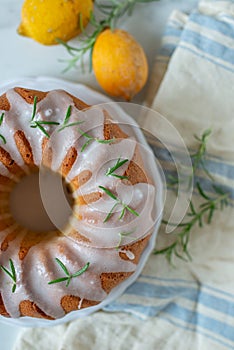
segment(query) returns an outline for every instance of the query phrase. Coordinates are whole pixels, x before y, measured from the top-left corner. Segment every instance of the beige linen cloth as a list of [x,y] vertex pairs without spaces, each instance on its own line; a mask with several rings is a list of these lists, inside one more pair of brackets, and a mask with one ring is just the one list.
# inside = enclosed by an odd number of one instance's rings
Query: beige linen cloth
[[[82,319],[64,325],[43,329],[23,329],[13,350],[87,350],[152,350],[156,349],[165,350],[181,349],[185,350],[234,349],[234,216],[233,207],[231,206],[216,214],[212,224],[194,230],[191,237],[190,252],[193,258],[192,262],[176,261],[176,268],[171,267],[162,256],[151,256],[138,280],[117,300],[102,311]],[[151,87],[146,102],[168,119],[180,133],[190,149],[197,145],[193,137],[194,133],[200,135],[206,128],[212,128],[212,133],[208,146],[209,155],[207,165],[218,183],[233,196],[234,180],[234,3],[230,1],[201,1],[198,8],[189,16],[176,11],[170,17],[162,45],[162,49],[156,60],[155,70],[152,75]],[[171,159],[162,147],[155,145],[154,150],[157,157],[161,158],[166,174],[171,167]],[[212,183],[200,169],[198,177],[208,194],[212,195]],[[170,239],[162,225],[156,247],[163,247]],[[145,126],[153,131],[159,126],[146,118]],[[168,192],[168,196],[172,198],[174,192]]]

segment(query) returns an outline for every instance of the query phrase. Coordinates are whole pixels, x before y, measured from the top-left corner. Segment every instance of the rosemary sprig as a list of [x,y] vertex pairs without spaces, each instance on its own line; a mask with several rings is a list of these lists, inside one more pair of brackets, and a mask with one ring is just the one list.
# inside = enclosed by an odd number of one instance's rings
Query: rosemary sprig
[[30,127],[33,128],[37,128],[41,130],[45,135],[48,138],[50,138],[50,136],[46,130],[43,126],[44,125],[57,125],[61,124],[59,122],[51,121],[35,121],[34,119],[36,115],[37,102],[38,98],[37,96],[34,96],[33,108],[32,112],[31,121]]
[[[192,159],[192,165],[191,174],[189,178],[189,185],[190,187],[193,178],[199,167],[201,167],[209,178],[213,181],[215,180],[208,170],[205,165],[205,160],[207,148],[207,145],[208,139],[211,134],[211,129],[206,129],[202,134],[200,137],[194,134],[194,138],[199,142],[198,147],[196,152],[190,155]],[[177,186],[179,184],[179,180],[178,177],[169,174],[168,179],[168,185],[171,187]]]
[[[180,229],[175,234],[175,241],[170,245],[154,252],[156,255],[165,255],[170,264],[174,255],[179,258],[187,261],[191,259],[188,248],[191,232],[196,226],[201,227],[212,222],[214,214],[219,210],[222,210],[230,204],[230,193],[226,192],[221,188],[215,184],[213,177],[209,172],[205,165],[205,161],[207,145],[207,140],[211,133],[211,129],[206,129],[200,137],[194,136],[199,142],[197,151],[190,156],[193,158],[193,164],[192,173],[189,180],[195,175],[199,167],[202,167],[205,173],[213,183],[211,184],[215,194],[213,198],[205,192],[200,182],[195,183],[198,195],[204,200],[196,209],[192,199],[189,204],[189,210],[186,215],[189,220],[178,224],[169,222],[164,220],[163,223]],[[178,179],[174,179],[173,185],[178,187]]]
[[105,174],[107,176],[111,176],[121,179],[128,179],[128,177],[126,176],[122,176],[114,173],[114,172],[127,162],[130,160],[126,159],[125,159],[121,161],[119,157],[116,163],[112,168],[108,168],[108,169]]
[[92,72],[92,54],[95,42],[99,34],[106,28],[110,28],[113,30],[119,18],[125,14],[131,15],[136,4],[139,3],[146,3],[160,0],[112,0],[107,3],[103,4],[96,1],[95,0],[95,4],[105,17],[99,21],[93,13],[91,13],[90,18],[90,22],[93,27],[93,31],[90,35],[84,30],[83,23],[83,19],[81,14],[79,20],[80,28],[84,36],[84,38],[80,47],[76,47],[72,46],[60,39],[57,39],[58,43],[62,44],[68,52],[72,57],[70,60],[66,60],[68,64],[64,71],[68,71],[70,69],[75,67],[78,61],[80,61],[83,68],[83,59],[85,55],[88,51],[90,55],[89,66],[89,71]]
[[88,261],[81,269],[74,273],[73,274],[69,273],[68,269],[66,267],[60,259],[56,258],[55,257],[56,262],[57,262],[64,272],[66,276],[53,280],[47,283],[50,285],[51,284],[59,283],[64,281],[68,281],[66,283],[66,287],[68,287],[73,277],[74,278],[79,276],[82,274],[89,268],[90,264]]
[[191,155],[191,157],[193,161],[193,175],[197,170],[200,165],[210,179],[213,181],[215,180],[205,166],[204,162],[206,153],[207,146],[207,142],[208,138],[211,134],[211,129],[206,129],[208,130],[205,130],[201,136],[201,137],[196,136],[198,135],[194,135],[195,138],[200,144],[198,148],[197,152]]
[[99,186],[100,190],[101,189],[110,197],[116,202],[107,215],[103,222],[105,222],[104,223],[108,221],[112,215],[115,208],[119,205],[123,206],[122,207],[122,210],[120,216],[119,215],[119,220],[121,220],[125,214],[126,210],[133,214],[133,215],[138,216],[139,216],[139,213],[138,213],[133,209],[127,205],[123,202],[117,197],[108,189],[102,186]]
[[[1,127],[5,114],[4,112],[3,112],[0,117],[0,125]],[[0,138],[1,138],[4,144],[6,144],[6,140],[4,136],[1,134],[0,133]]]
[[230,197],[229,193],[224,192],[220,187],[214,185],[213,188],[215,192],[216,196],[214,198],[209,196],[204,190],[201,185],[201,184],[197,182],[196,187],[199,194],[204,199],[203,203],[199,205],[196,210],[195,206],[191,200],[190,204],[190,208],[186,216],[191,219],[187,221],[180,224],[176,224],[165,221],[162,223],[181,228],[176,234],[176,238],[174,242],[169,246],[159,250],[155,250],[154,254],[159,255],[165,255],[167,259],[171,264],[172,260],[172,256],[174,255],[179,258],[186,261],[191,260],[191,257],[188,250],[188,246],[191,233],[192,229],[197,226],[202,227],[206,224],[211,224],[215,211],[221,210],[225,207],[229,205],[229,201]]
[[68,127],[79,125],[83,123],[84,123],[84,121],[80,121],[69,123],[69,122],[71,115],[72,106],[70,104],[69,106],[66,113],[62,126],[58,129],[58,133],[59,132],[63,130]]
[[9,270],[2,265],[0,266],[3,271],[11,278],[13,282],[12,289],[12,293],[14,293],[16,289],[16,273],[14,265],[12,260],[10,258],[9,261],[10,270]]
[[106,140],[104,138],[104,140],[96,138],[95,138],[78,128],[78,130],[83,137],[87,138],[87,140],[84,144],[81,149],[81,151],[82,153],[91,142],[95,141],[101,144],[109,144],[115,142],[116,139],[115,138]]
[[47,138],[50,138],[50,136],[46,130],[43,126],[44,125],[60,125],[60,123],[59,122],[51,121],[33,121],[30,126],[32,127],[30,128],[38,128],[44,133]]
[[[120,238],[119,239],[118,245],[116,246],[116,250],[119,250],[121,245],[122,245],[122,242],[124,238],[129,236],[133,233],[135,232],[135,228],[134,230],[127,232],[120,232],[119,235]],[[130,238],[134,238],[132,235]]]

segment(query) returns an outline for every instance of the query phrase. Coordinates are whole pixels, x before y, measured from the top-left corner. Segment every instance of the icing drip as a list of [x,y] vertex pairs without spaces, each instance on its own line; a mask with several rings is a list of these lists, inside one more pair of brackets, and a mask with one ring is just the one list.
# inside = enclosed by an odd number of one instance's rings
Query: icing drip
[[[132,263],[124,260],[120,258],[116,250],[110,250],[94,249],[81,246],[66,238],[66,237],[54,239],[51,243],[42,243],[32,248],[24,261],[23,278],[22,278],[26,291],[32,300],[37,300],[37,304],[42,310],[46,310],[49,315],[56,318],[62,317],[65,313],[60,305],[60,300],[66,295],[73,295],[90,300],[99,301],[103,300],[107,294],[102,288],[100,276],[104,272],[116,272],[120,271],[129,272],[134,272],[136,266]],[[55,257],[61,260],[65,265],[69,272],[73,273],[77,271],[89,261],[91,266],[81,276],[72,279],[68,288],[65,282],[49,285],[48,282],[64,276],[64,273],[55,261]]]
[[120,249],[119,252],[122,253],[127,254],[125,255],[129,258],[127,259],[134,260],[135,259],[135,255],[129,250]]
[[78,310],[80,310],[81,309],[84,298],[81,298],[78,305]]

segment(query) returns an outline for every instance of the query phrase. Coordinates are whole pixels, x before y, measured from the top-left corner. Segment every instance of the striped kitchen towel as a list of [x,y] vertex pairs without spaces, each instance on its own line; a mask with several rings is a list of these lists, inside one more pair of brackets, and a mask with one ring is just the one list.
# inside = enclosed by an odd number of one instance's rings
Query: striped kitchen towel
[[[139,349],[152,350],[211,350],[234,349],[234,218],[233,205],[221,212],[217,212],[212,223],[196,230],[191,234],[190,252],[193,258],[192,262],[175,261],[176,267],[170,266],[162,256],[151,255],[140,277],[119,299],[105,307],[103,311],[63,326],[64,335],[59,347],[62,350],[85,349],[120,350]],[[170,17],[163,40],[161,51],[157,57],[150,89],[146,103],[166,117],[180,133],[188,147],[192,149],[197,145],[192,134],[199,134],[207,128],[213,129],[208,145],[207,167],[218,183],[234,197],[234,3],[230,1],[201,1],[197,9],[189,15],[176,11]],[[55,332],[52,328],[44,331],[41,338],[39,329],[26,330],[14,349],[40,349],[40,339],[44,339],[43,349],[46,349],[46,340]],[[161,144],[149,139],[157,157],[160,161],[167,176],[175,171],[171,155]],[[212,193],[212,183],[201,168],[198,173],[199,179],[208,193]],[[170,239],[162,225],[157,241],[157,247],[163,247]],[[152,119],[145,120],[144,127],[154,132],[159,126]],[[175,193],[168,190],[169,202]],[[28,339],[38,339],[28,346]]]
[[[219,185],[229,191],[233,200],[234,196],[234,3],[230,1],[201,1],[197,9],[189,15],[176,11],[170,17],[156,62],[146,103],[167,118],[180,133],[188,148],[192,150],[195,146],[194,134],[200,135],[206,128],[211,128],[212,132],[208,145],[207,167]],[[176,260],[176,268],[168,266],[163,257],[151,256],[142,274],[136,283],[131,286],[121,298],[107,307],[108,311],[127,311],[144,318],[154,317],[154,334],[159,328],[161,334],[155,335],[159,349],[234,349],[234,216],[233,207],[231,206],[224,211],[216,214],[212,224],[194,230],[191,238],[190,251],[193,258],[192,262],[187,263]],[[154,150],[164,169],[166,175],[173,174],[173,164],[170,153],[161,145],[152,141]],[[206,175],[203,170],[199,168],[198,179],[207,192],[212,194],[212,182]],[[170,239],[163,232],[166,227],[162,227],[157,242],[157,247],[163,247]],[[150,117],[143,125],[146,129],[157,132],[158,125]],[[173,193],[168,191],[167,195],[171,201]],[[166,328],[161,327],[166,322],[168,323]]]

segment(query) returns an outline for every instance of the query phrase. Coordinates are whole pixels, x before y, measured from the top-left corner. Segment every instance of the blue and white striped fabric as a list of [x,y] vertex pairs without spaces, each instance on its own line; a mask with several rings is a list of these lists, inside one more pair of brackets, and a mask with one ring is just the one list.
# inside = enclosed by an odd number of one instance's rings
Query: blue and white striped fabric
[[[189,148],[195,147],[193,134],[200,134],[204,129],[212,128],[212,135],[209,142],[207,166],[219,184],[230,192],[232,199],[234,199],[234,55],[234,3],[230,1],[209,1],[200,1],[199,8],[189,15],[176,11],[170,17],[163,41],[161,50],[157,58],[147,102],[169,120],[178,130]],[[176,260],[176,268],[170,267],[161,256],[151,256],[140,278],[115,302],[105,307],[105,311],[128,312],[144,320],[144,325],[148,325],[149,332],[157,332],[157,347],[148,347],[148,349],[205,349],[234,349],[234,218],[233,207],[231,206],[224,211],[217,214],[212,224],[195,230],[191,237],[191,253],[194,261],[187,263]],[[174,171],[170,154],[160,145],[152,142],[152,146],[165,171],[166,175]],[[201,168],[198,175],[204,187],[208,192],[212,192],[212,184]],[[170,240],[162,228],[157,243],[158,247],[162,246]],[[148,124],[146,119],[146,126],[153,130],[157,125]],[[173,196],[172,191],[168,196]]]

